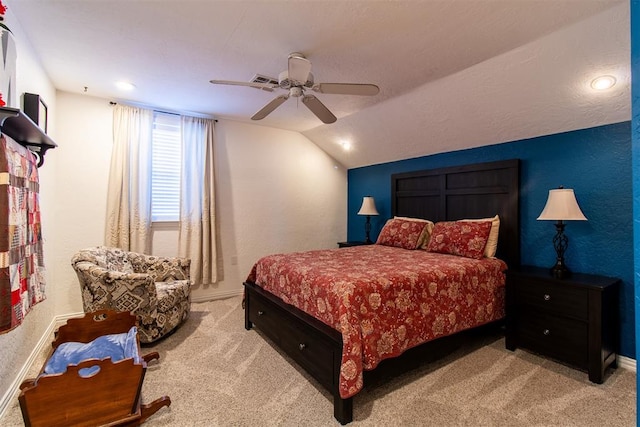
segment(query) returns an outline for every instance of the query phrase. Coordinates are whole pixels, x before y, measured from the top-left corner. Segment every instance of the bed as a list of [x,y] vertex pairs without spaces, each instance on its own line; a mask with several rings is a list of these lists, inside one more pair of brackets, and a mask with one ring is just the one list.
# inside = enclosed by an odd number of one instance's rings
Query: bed
[[[400,249],[393,244],[360,246],[348,248],[273,255],[261,259],[254,266],[245,283],[245,329],[256,327],[332,393],[334,401],[334,417],[343,425],[353,420],[353,396],[364,387],[364,373],[384,371],[387,366],[383,361],[392,360],[405,364],[421,350],[436,352],[440,344],[464,331],[499,322],[504,318],[504,269],[519,265],[519,163],[518,159],[398,174],[391,176],[392,216],[432,220],[437,225],[431,232],[440,237],[443,227],[463,227],[458,220],[500,217],[496,259],[484,257],[484,240],[480,253],[460,256],[443,253],[429,241],[429,251]],[[470,226],[486,237],[489,229],[485,224],[473,222]],[[429,297],[443,296],[438,304],[431,304]],[[390,230],[385,226],[381,234],[387,236]],[[416,221],[410,221],[411,226],[419,227]]]

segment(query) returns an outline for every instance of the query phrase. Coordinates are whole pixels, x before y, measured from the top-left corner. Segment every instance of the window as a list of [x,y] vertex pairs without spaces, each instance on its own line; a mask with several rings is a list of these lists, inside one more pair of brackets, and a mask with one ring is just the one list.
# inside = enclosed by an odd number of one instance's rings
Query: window
[[178,221],[180,210],[180,176],[181,154],[181,124],[179,115],[158,112],[154,112],[152,140],[152,157],[151,190],[152,195],[151,204],[152,222],[171,221]]

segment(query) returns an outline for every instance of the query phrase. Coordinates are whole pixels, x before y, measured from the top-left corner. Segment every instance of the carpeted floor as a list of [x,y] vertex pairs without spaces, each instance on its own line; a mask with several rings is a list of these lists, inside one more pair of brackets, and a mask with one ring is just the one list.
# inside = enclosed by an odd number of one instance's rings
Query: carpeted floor
[[[513,352],[505,350],[503,337],[498,335],[474,339],[442,359],[362,392],[354,398],[354,426],[591,426],[634,426],[636,422],[636,373],[623,369],[616,369],[601,386],[590,383],[586,374],[520,350]],[[293,365],[257,331],[245,331],[240,297],[194,304],[190,318],[177,332],[153,346],[143,348],[143,354],[156,350],[162,357],[149,365],[143,388],[143,401],[148,402],[164,395],[170,395],[172,406],[162,409],[150,418],[145,425],[154,426],[323,426],[339,425],[333,417],[332,397],[300,369]],[[17,398],[0,423],[4,427],[23,425]]]

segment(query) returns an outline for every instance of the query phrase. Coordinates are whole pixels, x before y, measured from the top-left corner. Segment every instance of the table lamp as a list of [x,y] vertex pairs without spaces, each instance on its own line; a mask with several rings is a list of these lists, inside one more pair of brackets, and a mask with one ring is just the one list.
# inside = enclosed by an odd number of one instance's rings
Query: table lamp
[[374,198],[370,196],[364,196],[363,199],[362,205],[360,209],[357,214],[360,215],[366,215],[365,231],[366,237],[365,242],[368,244],[373,243],[370,239],[370,231],[371,229],[370,216],[375,215],[375,216],[379,215],[379,214],[376,208]]
[[565,225],[563,221],[581,220],[586,221],[587,219],[582,212],[577,202],[573,189],[564,189],[562,186],[557,189],[549,190],[548,199],[544,208],[537,220],[550,220],[557,221],[555,225],[557,232],[553,239],[553,243],[556,253],[556,264],[552,267],[550,271],[553,276],[557,278],[566,278],[571,274],[564,261],[564,255],[568,246],[568,239],[564,232]]

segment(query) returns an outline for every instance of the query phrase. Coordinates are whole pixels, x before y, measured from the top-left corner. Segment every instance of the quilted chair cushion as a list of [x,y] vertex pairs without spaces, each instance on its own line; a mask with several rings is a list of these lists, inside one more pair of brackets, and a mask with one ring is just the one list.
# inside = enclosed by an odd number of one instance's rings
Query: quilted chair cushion
[[175,257],[158,257],[126,251],[120,249],[99,246],[82,250],[75,254],[72,259],[72,265],[76,272],[81,286],[84,311],[89,312],[104,309],[133,312],[138,317],[140,341],[146,344],[155,341],[171,332],[190,315],[190,282],[189,277],[190,259]]
[[143,326],[140,331],[140,340],[143,342],[151,342],[157,340],[163,331],[172,331],[185,320],[188,318],[190,311],[190,280],[176,280],[178,281],[158,282],[155,283],[157,296],[157,310],[154,316],[145,317],[141,319]]
[[128,261],[135,272],[148,274],[153,278],[154,282],[162,282],[174,280],[189,280],[190,259],[175,257],[168,258],[128,252]]
[[108,270],[116,271],[126,273],[134,273],[133,268],[128,259],[126,252],[118,248],[113,248],[110,250],[97,250],[86,253],[84,260],[88,261]]

